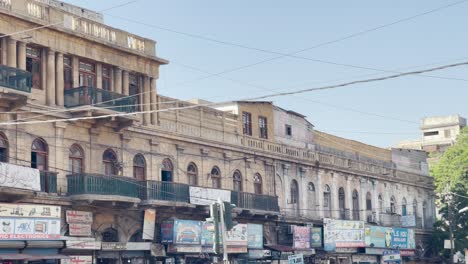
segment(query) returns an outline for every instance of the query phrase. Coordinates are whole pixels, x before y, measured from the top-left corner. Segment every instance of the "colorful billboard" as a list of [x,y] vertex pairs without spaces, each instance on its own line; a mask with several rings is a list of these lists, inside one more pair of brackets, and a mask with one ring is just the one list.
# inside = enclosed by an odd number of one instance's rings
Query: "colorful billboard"
[[206,246],[211,246],[214,244],[215,236],[215,227],[213,223],[209,222],[203,222],[202,226],[201,241],[201,245]]
[[248,239],[247,230],[247,224],[236,224],[231,230],[227,232],[226,243],[229,246],[240,246],[247,247],[248,242],[247,237]]
[[259,224],[247,224],[248,243],[247,246],[250,249],[262,249],[263,247],[263,225]]
[[392,240],[391,244],[392,248],[411,249],[415,249],[415,245],[414,232],[412,229],[400,228],[393,228],[392,236]]
[[370,226],[365,228],[365,246],[368,247],[383,248],[387,248],[391,247],[392,237],[392,228],[375,226]]
[[310,247],[313,248],[318,248],[322,247],[322,228],[320,227],[312,227],[310,231]]
[[154,238],[155,227],[156,213],[155,209],[146,209],[144,214],[143,229],[142,239],[147,240],[153,240]]
[[163,221],[161,225],[161,243],[173,243],[174,233],[174,221],[172,220],[166,220],[168,221]]
[[293,248],[298,249],[306,249],[310,248],[310,227],[308,226],[293,226]]
[[0,204],[0,240],[55,240],[60,238],[61,218],[61,208],[58,206],[40,205],[19,204]]
[[174,220],[174,239],[173,244],[189,244],[196,245],[200,244],[201,236],[201,230],[202,222],[198,221],[186,220]]
[[337,248],[350,248],[365,247],[364,225],[364,221],[333,220],[335,219],[324,218],[324,247],[326,251],[333,251]]

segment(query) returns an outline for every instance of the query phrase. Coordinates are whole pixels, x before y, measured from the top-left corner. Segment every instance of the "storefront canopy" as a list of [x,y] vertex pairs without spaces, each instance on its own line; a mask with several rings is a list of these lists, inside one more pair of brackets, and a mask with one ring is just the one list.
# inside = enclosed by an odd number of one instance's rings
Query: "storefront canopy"
[[65,255],[55,254],[51,255],[33,255],[26,259],[29,261],[46,260],[53,260],[66,259],[70,259],[70,257]]
[[32,257],[31,255],[23,254],[0,254],[0,260],[27,260]]

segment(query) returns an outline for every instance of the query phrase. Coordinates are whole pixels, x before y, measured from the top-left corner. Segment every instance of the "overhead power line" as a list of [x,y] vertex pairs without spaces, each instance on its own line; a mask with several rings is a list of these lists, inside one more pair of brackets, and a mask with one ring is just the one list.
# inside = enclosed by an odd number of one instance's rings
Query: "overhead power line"
[[0,125],[14,125],[29,124],[50,123],[72,121],[96,119],[123,116],[130,116],[139,114],[161,112],[166,112],[178,110],[191,109],[206,106],[214,106],[222,104],[231,103],[237,101],[253,101],[282,96],[298,94],[315,91],[323,90],[336,89],[357,84],[368,83],[387,80],[429,72],[468,65],[468,62],[458,63],[440,66],[433,68],[407,72],[397,74],[374,78],[354,81],[333,85],[305,89],[271,94],[249,98],[239,99],[232,101],[194,105],[147,111],[142,111],[130,113],[122,113],[97,116],[92,116],[60,119],[42,120],[38,120],[22,122],[6,122],[0,123]]

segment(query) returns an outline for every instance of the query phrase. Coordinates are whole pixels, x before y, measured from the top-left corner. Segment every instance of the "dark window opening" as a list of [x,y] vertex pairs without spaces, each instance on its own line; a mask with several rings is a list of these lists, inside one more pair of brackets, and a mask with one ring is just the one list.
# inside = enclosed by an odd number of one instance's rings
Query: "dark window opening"
[[258,122],[259,120],[259,133],[260,133],[259,137],[263,139],[268,139],[268,133],[267,122],[267,118],[265,117],[259,117]]
[[424,132],[424,136],[432,136],[439,135],[439,131],[432,131],[428,132]]
[[41,51],[39,48],[31,47],[27,47],[26,50],[26,70],[32,74],[32,87],[38,89],[42,89],[42,79],[41,62],[42,60],[41,55]]
[[72,61],[70,57],[64,56],[64,89],[69,89],[73,88],[73,78]]
[[252,118],[251,113],[247,112],[243,112],[242,115],[242,116],[243,134],[246,135],[252,136]]
[[285,132],[287,136],[292,136],[292,129],[291,125],[285,125]]

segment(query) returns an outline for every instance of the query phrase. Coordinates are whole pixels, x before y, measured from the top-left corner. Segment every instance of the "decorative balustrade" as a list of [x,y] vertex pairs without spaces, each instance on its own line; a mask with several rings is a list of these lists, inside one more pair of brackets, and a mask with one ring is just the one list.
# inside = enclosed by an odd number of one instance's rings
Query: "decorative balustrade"
[[59,173],[47,171],[40,171],[40,178],[41,190],[42,192],[51,193],[57,193],[57,174]]
[[101,89],[90,87],[83,86],[77,88],[69,89],[65,89],[64,94],[65,106],[70,108],[74,107],[90,105],[97,107],[100,107],[108,109],[112,111],[125,112],[129,113],[137,111],[137,101],[135,97],[129,97],[124,95]]

